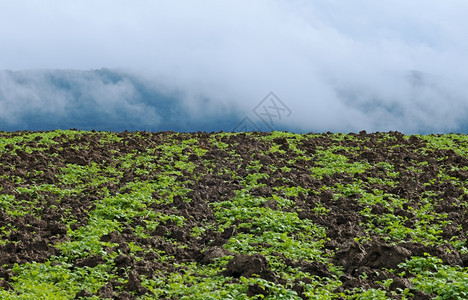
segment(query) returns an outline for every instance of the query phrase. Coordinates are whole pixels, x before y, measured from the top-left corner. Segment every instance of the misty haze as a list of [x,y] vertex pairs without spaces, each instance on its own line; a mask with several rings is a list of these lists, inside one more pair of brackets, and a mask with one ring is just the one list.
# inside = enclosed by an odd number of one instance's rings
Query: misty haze
[[[38,5],[33,1],[25,1],[26,5],[4,1],[0,3],[0,37],[4,45],[0,51],[0,119],[0,130],[45,130],[74,128],[87,130],[216,131],[233,131],[246,117],[250,128],[263,131],[282,130],[297,132],[345,132],[398,130],[407,133],[431,133],[464,132],[468,129],[467,22],[463,12],[467,7],[466,1],[410,1],[375,2],[369,1],[340,2],[336,1],[267,1],[223,3],[209,1],[202,5],[189,2],[143,1],[138,4],[122,1],[81,1],[72,5],[61,1],[50,1],[51,5]],[[273,126],[266,126],[254,109],[272,91],[290,111],[289,117],[276,116]]]

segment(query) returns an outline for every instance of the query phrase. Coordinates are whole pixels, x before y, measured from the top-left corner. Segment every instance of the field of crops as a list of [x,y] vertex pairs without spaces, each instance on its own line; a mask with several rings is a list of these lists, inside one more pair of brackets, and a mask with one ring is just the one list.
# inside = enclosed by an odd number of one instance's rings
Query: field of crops
[[281,132],[259,133],[91,132],[69,130],[46,132],[0,132],[0,299],[375,299],[468,299],[468,136],[455,134],[406,136],[398,132],[346,134],[296,134]]

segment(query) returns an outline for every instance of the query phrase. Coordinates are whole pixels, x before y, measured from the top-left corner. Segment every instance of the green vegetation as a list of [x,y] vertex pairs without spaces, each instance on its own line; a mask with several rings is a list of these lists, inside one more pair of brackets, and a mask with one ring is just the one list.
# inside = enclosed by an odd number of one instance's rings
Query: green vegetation
[[[418,295],[440,299],[468,299],[467,239],[468,193],[468,136],[455,134],[405,136],[398,133],[355,134],[296,134],[284,132],[260,133],[122,133],[58,130],[50,132],[4,132],[0,134],[0,299],[98,299],[118,297],[150,299],[410,299]],[[244,259],[243,263],[234,266],[235,259]]]

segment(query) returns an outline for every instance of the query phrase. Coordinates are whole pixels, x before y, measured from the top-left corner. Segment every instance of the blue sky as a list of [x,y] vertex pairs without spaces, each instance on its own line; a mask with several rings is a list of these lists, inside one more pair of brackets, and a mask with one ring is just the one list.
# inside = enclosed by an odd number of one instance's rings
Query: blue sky
[[[399,130],[406,133],[455,132],[468,130],[468,21],[466,17],[468,2],[463,0],[423,1],[318,0],[314,1],[285,0],[237,1],[181,1],[117,0],[89,1],[30,0],[0,1],[0,130],[71,128],[110,130],[231,130],[245,118],[261,129],[284,129],[305,132],[338,131],[342,132]],[[276,116],[273,123],[265,124],[256,108],[259,104],[264,114],[277,101],[265,98],[271,91],[291,113]]]

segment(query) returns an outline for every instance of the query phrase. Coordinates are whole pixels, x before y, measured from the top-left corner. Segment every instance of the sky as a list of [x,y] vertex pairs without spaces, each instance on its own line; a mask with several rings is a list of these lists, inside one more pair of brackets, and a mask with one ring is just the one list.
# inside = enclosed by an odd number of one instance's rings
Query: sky
[[407,133],[468,132],[468,21],[466,14],[468,2],[464,0],[425,1],[318,0],[198,1],[106,0],[96,1],[24,0],[14,1],[0,0],[0,130],[50,130],[56,128],[69,128],[105,130],[171,130],[180,131],[285,130],[301,132],[345,132],[398,130]]

